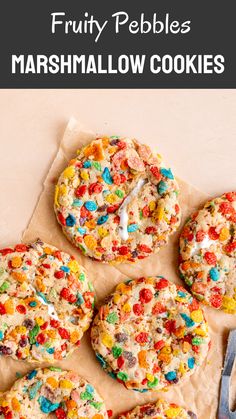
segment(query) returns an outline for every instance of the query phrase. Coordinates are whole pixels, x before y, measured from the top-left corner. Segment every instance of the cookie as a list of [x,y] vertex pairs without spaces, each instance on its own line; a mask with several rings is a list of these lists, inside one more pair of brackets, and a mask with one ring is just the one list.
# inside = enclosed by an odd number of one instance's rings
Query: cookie
[[204,207],[190,217],[183,229],[180,238],[180,271],[182,277],[190,288],[192,293],[201,301],[206,304],[217,309],[221,309],[228,313],[236,314],[236,192],[225,193],[225,194],[206,203]]
[[83,254],[100,261],[113,263],[117,263],[142,259],[159,250],[162,245],[166,244],[169,236],[176,230],[180,220],[180,211],[178,203],[178,187],[171,170],[162,165],[160,156],[153,155],[148,146],[140,144],[137,140],[113,136],[109,137],[98,138],[88,145],[82,148],[61,175],[56,186],[55,199],[55,210],[57,218],[65,235]]
[[17,380],[9,391],[1,395],[0,400],[0,416],[9,419],[38,419],[47,417],[50,413],[54,414],[57,419],[63,419],[67,418],[74,419],[80,418],[105,419],[108,417],[104,403],[93,386],[83,379],[77,373],[70,371],[63,371],[59,368],[48,368],[33,370],[27,375]]
[[198,302],[182,287],[170,282],[162,277],[150,277],[131,280],[118,285],[106,304],[101,307],[92,325],[91,334],[92,344],[98,360],[106,371],[129,389],[142,391],[153,390],[158,390],[179,382],[185,377],[191,375],[203,361],[207,354],[210,340],[208,330],[208,326],[204,318],[203,312]]
[[151,403],[141,406],[137,406],[131,410],[127,412],[123,413],[118,416],[118,419],[148,419],[152,418],[165,419],[167,418],[172,419],[197,419],[196,414],[189,410],[188,411],[184,408],[177,405],[178,404],[170,403],[162,399],[158,399],[155,403]]
[[88,329],[93,315],[94,293],[92,285],[88,280],[84,268],[78,264],[74,257],[40,241],[28,245],[22,244],[17,245],[13,248],[7,248],[0,250],[0,354],[13,357],[15,359],[31,361],[46,361],[51,362],[63,359],[78,346],[84,331]]

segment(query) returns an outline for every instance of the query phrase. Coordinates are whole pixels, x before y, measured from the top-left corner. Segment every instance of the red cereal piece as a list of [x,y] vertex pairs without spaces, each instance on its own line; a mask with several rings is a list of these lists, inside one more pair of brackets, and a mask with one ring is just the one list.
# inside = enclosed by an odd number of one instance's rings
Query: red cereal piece
[[17,304],[16,309],[20,314],[26,314],[26,307],[23,305],[18,305]]
[[6,310],[4,304],[0,303],[0,315],[2,315],[6,314]]
[[165,346],[165,341],[163,340],[159,340],[161,341],[156,342],[154,345],[155,350],[159,351],[161,349]]
[[141,343],[139,344],[147,343],[148,341],[148,336],[149,336],[147,332],[142,332],[138,334],[135,338],[136,342]]
[[36,340],[38,343],[43,345],[48,339],[47,335],[44,333],[39,333],[36,338]]
[[216,231],[214,227],[210,227],[209,232],[208,230],[208,235],[211,240],[217,240],[219,237],[219,235]]
[[69,340],[68,339],[70,338],[70,334],[65,328],[59,327],[58,330],[58,332],[61,337],[61,338]]
[[206,252],[204,256],[205,259],[208,264],[211,265],[215,266],[217,261],[216,255],[212,252]]
[[225,195],[227,200],[231,202],[232,202],[236,201],[236,192],[228,192],[230,193],[226,193],[226,195]]
[[232,213],[233,211],[234,213],[234,208],[232,206],[229,202],[222,202],[219,207],[220,212],[224,215],[227,215]]
[[122,255],[127,255],[129,252],[129,248],[126,246],[121,246],[119,249],[119,254]]
[[148,206],[145,206],[142,210],[143,217],[147,218],[148,217],[150,216],[150,210]]
[[15,251],[18,252],[24,252],[28,250],[28,247],[24,244],[17,244],[15,247]]
[[206,234],[203,230],[199,230],[196,234],[196,241],[199,242],[203,241],[206,235]]
[[61,271],[57,271],[54,273],[54,277],[57,279],[62,279],[63,278],[65,274],[64,271],[60,270]]
[[87,190],[87,186],[86,185],[82,185],[78,187],[75,191],[75,193],[76,197],[80,197],[84,196]]
[[174,320],[167,320],[165,323],[165,328],[170,334],[175,332],[176,330],[176,321]]
[[168,280],[164,279],[166,278],[161,278],[156,285],[156,289],[160,290],[164,288],[168,287],[169,283]]
[[2,255],[2,256],[6,256],[6,255],[14,252],[14,250],[10,248],[3,248],[5,249],[1,249],[0,252]]
[[120,370],[123,366],[125,361],[123,356],[119,356],[117,359],[117,366]]
[[216,308],[220,308],[222,304],[222,295],[218,294],[213,294],[210,298],[210,302],[212,306]]
[[57,216],[59,221],[61,225],[66,226],[66,220],[62,214],[63,213],[58,213],[58,215]]
[[146,234],[156,234],[157,232],[157,228],[153,226],[150,226],[146,228],[145,231]]
[[138,250],[145,253],[152,253],[152,249],[146,245],[145,244],[142,244],[138,245]]
[[103,188],[101,183],[95,182],[97,183],[94,183],[90,184],[89,188],[88,190],[90,195],[94,193],[97,194],[95,193],[99,193],[101,192]]
[[50,321],[50,326],[54,328],[58,328],[60,326],[60,322],[58,320],[52,319]]
[[150,168],[150,170],[153,175],[157,180],[161,180],[162,176],[159,169],[157,168],[159,167],[153,166]]
[[62,409],[64,408],[60,407],[55,410],[55,414],[57,418],[58,419],[65,419],[67,417],[66,412]]
[[154,306],[152,310],[152,314],[154,314],[154,315],[166,312],[166,308],[165,307],[162,303],[158,302],[154,305]]
[[147,288],[142,288],[144,289],[140,290],[139,294],[139,298],[142,304],[143,303],[148,303],[152,300],[153,296],[153,294],[151,290]]
[[134,314],[138,316],[143,315],[144,313],[144,307],[140,304],[136,303],[135,305],[134,303],[133,310]]

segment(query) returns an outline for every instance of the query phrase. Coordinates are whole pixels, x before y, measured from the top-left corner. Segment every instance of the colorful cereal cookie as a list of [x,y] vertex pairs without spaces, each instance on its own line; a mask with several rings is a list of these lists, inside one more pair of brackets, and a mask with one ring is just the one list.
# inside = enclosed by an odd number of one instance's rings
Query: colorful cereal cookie
[[151,277],[132,280],[119,284],[106,304],[101,307],[93,323],[91,333],[92,345],[103,368],[113,377],[124,384],[127,388],[142,391],[157,390],[179,382],[187,375],[191,375],[194,371],[203,361],[207,354],[210,340],[208,332],[208,328],[203,312],[198,303],[185,289],[161,277]]
[[223,195],[206,203],[202,209],[192,215],[183,228],[180,239],[180,269],[181,275],[185,281],[191,288],[192,293],[200,300],[206,304],[218,309],[223,309],[226,313],[236,314],[236,192],[230,192]]
[[161,162],[160,156],[154,156],[148,146],[141,144],[135,140],[113,136],[109,137],[98,138],[88,145],[79,150],[76,158],[72,160],[59,178],[55,194],[55,210],[58,221],[67,237],[83,254],[104,262],[115,262],[134,261],[142,259],[159,250],[159,248],[167,242],[169,235],[175,231],[180,222],[180,211],[178,203],[178,187],[171,170],[164,167]]
[[57,419],[63,419],[67,418],[74,419],[80,418],[105,419],[108,417],[104,403],[92,385],[80,377],[78,374],[71,371],[63,371],[59,368],[49,368],[34,370],[24,377],[17,380],[9,391],[1,395],[0,402],[0,416],[7,419],[38,419],[48,417],[50,413],[54,414]]
[[73,257],[50,245],[38,241],[32,244],[26,245],[22,244],[0,250],[0,355],[9,355],[16,359],[21,359],[31,361],[46,361],[51,362],[65,358],[79,343],[84,331],[88,329],[92,318],[94,301],[94,292],[91,284],[87,279],[85,271]]
[[151,403],[141,406],[137,406],[133,409],[127,412],[123,413],[118,416],[118,419],[148,419],[152,418],[161,419],[197,419],[196,414],[189,410],[188,411],[184,408],[177,405],[173,403],[169,403],[162,399],[158,399],[155,403]]

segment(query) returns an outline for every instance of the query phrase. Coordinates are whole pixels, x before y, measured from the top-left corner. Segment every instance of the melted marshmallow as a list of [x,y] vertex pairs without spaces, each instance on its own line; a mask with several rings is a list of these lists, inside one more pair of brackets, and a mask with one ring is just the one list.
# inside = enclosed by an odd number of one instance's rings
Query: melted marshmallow
[[193,256],[198,250],[203,249],[210,248],[210,246],[216,242],[215,240],[211,240],[207,235],[201,242],[195,242],[193,248],[192,246],[190,256]]
[[33,291],[34,291],[37,296],[37,298],[41,303],[42,304],[47,306],[49,316],[54,319],[57,320],[59,320],[58,316],[57,316],[55,308],[53,304],[51,303],[47,303],[37,292],[35,288],[32,285],[30,286]]
[[119,230],[119,234],[122,240],[126,241],[127,240],[128,240],[129,235],[127,227],[128,227],[128,219],[129,219],[127,211],[127,207],[133,197],[138,194],[138,193],[145,183],[147,183],[147,179],[139,179],[139,180],[136,185],[127,196],[120,207],[119,212],[120,219]]

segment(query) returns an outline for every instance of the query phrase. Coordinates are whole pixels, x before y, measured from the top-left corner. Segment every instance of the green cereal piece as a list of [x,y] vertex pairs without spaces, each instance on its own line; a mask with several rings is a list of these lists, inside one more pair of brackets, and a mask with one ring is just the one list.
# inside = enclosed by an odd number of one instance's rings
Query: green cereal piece
[[83,282],[85,279],[85,275],[82,271],[82,273],[80,273],[79,278],[79,280]]
[[118,317],[116,313],[114,312],[111,313],[107,315],[109,316],[106,317],[106,321],[111,324],[113,324],[117,322],[118,321]]
[[122,353],[123,352],[122,348],[118,347],[119,346],[116,346],[112,347],[112,352],[115,359],[117,359]]
[[104,403],[99,402],[91,401],[88,403],[93,406],[95,409],[100,410],[103,404]]
[[123,191],[119,190],[118,188],[115,192],[115,193],[118,197],[123,198],[124,194]]
[[128,379],[128,375],[125,373],[120,371],[120,372],[117,373],[117,378],[118,378],[123,381],[127,381]]
[[192,344],[198,346],[204,343],[205,340],[201,337],[194,337],[192,340]]
[[94,161],[93,160],[92,165],[96,170],[101,171],[102,171],[102,168],[100,163],[96,161]]
[[152,382],[150,381],[148,381],[147,386],[150,388],[152,388],[157,386],[159,381],[157,377],[156,376]]
[[40,329],[39,325],[35,325],[33,329],[31,331],[30,329],[29,336],[30,344],[34,344],[36,342],[35,338],[37,335]]
[[4,282],[3,283],[0,287],[0,293],[2,293],[6,291],[9,287],[10,286],[9,282],[6,281]]
[[59,367],[53,367],[51,366],[47,368],[51,371],[60,372],[63,370]]
[[82,392],[80,396],[81,400],[93,400],[93,396],[90,392],[86,391],[84,392]]

